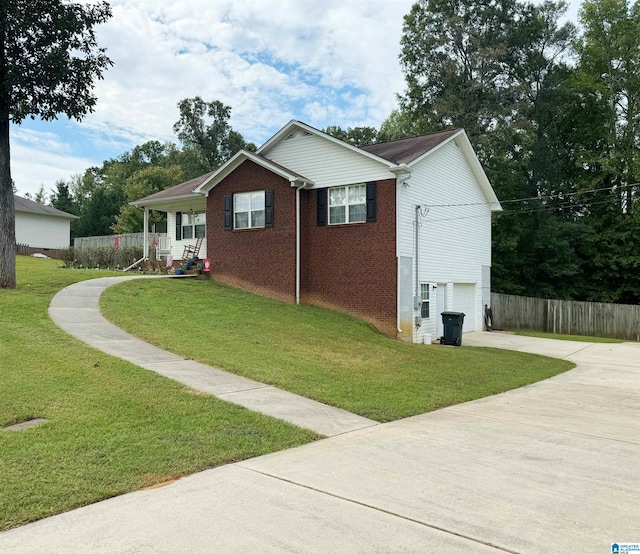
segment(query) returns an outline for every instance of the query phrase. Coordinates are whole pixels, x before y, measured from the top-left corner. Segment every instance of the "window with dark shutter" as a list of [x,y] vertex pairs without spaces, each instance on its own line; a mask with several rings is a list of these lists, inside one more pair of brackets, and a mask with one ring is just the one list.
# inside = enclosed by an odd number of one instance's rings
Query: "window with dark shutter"
[[376,222],[376,192],[377,182],[370,182],[366,184],[366,222]]
[[265,190],[265,227],[273,227],[274,223],[273,195],[273,190]]
[[177,212],[176,215],[176,240],[181,240],[182,238],[182,212]]
[[224,230],[232,230],[232,195],[224,195]]
[[327,189],[317,189],[317,226],[326,226],[327,222]]

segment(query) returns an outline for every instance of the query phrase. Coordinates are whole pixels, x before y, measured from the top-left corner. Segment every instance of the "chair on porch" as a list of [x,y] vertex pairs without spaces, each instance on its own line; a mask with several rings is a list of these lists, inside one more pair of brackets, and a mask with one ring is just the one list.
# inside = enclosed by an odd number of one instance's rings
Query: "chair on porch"
[[183,252],[182,259],[185,260],[194,258],[198,256],[203,241],[203,237],[198,237],[195,245],[186,245]]

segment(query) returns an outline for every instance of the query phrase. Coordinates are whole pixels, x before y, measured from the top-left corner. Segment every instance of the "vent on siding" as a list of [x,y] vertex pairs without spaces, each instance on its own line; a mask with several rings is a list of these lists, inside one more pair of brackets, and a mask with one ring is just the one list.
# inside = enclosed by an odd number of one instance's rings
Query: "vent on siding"
[[289,134],[285,139],[285,141],[291,139],[303,137],[312,135],[310,134],[312,133],[299,129]]

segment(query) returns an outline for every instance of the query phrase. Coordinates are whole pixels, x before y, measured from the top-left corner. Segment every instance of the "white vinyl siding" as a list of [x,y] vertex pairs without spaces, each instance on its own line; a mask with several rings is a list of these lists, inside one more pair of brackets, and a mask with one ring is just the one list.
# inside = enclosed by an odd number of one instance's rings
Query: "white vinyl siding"
[[15,217],[15,227],[16,243],[22,244],[26,244],[33,248],[52,249],[57,249],[68,248],[70,245],[70,219],[48,215],[20,212],[16,212]]
[[[460,311],[456,296],[462,294],[467,300],[470,287],[477,292],[472,299],[473,311],[464,299],[462,305],[468,311],[463,328],[465,332],[482,329],[481,292],[483,288],[483,267],[491,265],[491,213],[486,197],[461,151],[452,140],[412,167],[412,172],[407,185],[400,185],[397,195],[398,206],[397,241],[398,256],[415,258],[415,227],[416,205],[428,206],[428,211],[424,217],[420,217],[418,230],[420,248],[418,273],[421,282],[457,284],[447,287],[448,310]],[[421,334],[430,333],[436,336],[436,321],[445,307],[437,305],[436,298],[431,298],[430,316],[417,332]]]
[[294,133],[292,138],[284,139],[260,154],[269,159],[314,181],[316,188],[339,186],[349,183],[356,183],[376,181],[393,178],[393,174],[389,173],[387,165],[317,135],[307,135],[299,130]]

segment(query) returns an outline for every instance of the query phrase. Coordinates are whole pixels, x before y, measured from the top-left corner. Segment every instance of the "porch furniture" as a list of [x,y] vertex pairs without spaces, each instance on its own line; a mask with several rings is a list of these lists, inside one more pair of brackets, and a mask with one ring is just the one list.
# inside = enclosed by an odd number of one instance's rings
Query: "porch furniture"
[[197,257],[199,253],[203,241],[203,237],[198,237],[195,245],[186,245],[183,252],[182,259],[185,260],[191,258]]

